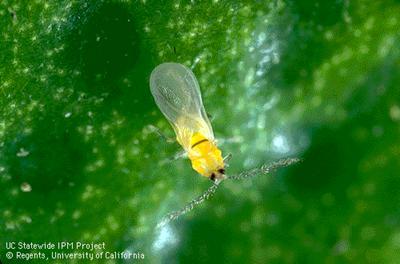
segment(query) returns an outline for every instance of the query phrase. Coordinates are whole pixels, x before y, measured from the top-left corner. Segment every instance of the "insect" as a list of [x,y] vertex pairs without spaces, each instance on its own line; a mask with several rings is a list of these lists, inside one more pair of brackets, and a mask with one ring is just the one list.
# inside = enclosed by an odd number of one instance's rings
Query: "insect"
[[212,127],[205,111],[202,101],[199,85],[192,71],[188,68],[181,64],[175,63],[163,63],[155,68],[151,74],[150,81],[150,88],[153,96],[158,107],[168,120],[174,129],[178,143],[182,146],[191,161],[193,169],[199,173],[215,182],[218,182],[226,178],[225,173],[225,166],[221,150],[217,147]]
[[197,172],[213,181],[213,185],[206,190],[203,194],[194,199],[181,209],[168,214],[156,227],[161,227],[169,222],[190,211],[197,205],[203,202],[214,194],[221,182],[226,179],[237,180],[249,178],[261,174],[267,174],[279,168],[294,164],[300,160],[296,158],[289,158],[279,160],[269,165],[262,165],[261,167],[245,171],[237,175],[227,176],[225,172],[226,163],[229,157],[223,159],[221,150],[217,147],[212,127],[208,118],[202,102],[202,99],[198,82],[192,71],[184,65],[176,63],[163,63],[156,67],[152,72],[150,78],[150,89],[157,105],[172,126],[175,132],[177,142],[181,145],[191,161],[192,167]]

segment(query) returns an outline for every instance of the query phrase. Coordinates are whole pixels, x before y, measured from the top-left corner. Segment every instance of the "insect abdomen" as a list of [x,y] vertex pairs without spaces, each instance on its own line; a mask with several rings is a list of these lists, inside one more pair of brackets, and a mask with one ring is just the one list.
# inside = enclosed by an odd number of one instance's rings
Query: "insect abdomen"
[[223,158],[222,157],[222,153],[215,144],[207,139],[199,133],[195,133],[192,137],[191,142],[191,147],[189,151],[189,159],[191,160],[193,169],[203,176],[210,177],[212,173],[220,169],[224,168]]

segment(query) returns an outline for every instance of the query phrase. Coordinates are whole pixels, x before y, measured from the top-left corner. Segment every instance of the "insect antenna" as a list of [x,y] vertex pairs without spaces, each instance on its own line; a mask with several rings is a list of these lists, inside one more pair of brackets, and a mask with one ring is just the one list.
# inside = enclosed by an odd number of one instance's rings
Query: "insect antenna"
[[170,222],[189,212],[195,208],[197,206],[210,198],[216,191],[220,185],[221,182],[216,182],[211,186],[202,194],[190,202],[181,209],[170,213],[163,217],[163,219],[157,224],[157,228],[163,227],[164,226]]
[[[202,203],[210,198],[216,191],[220,185],[224,180],[214,182],[203,194],[202,194],[190,202],[181,209],[170,213],[163,217],[161,221],[157,224],[156,228],[160,228],[164,226],[170,222],[175,220],[181,216],[189,212]],[[286,167],[293,164],[297,163],[302,160],[298,158],[285,158],[274,162],[270,164],[265,164],[260,167],[248,170],[240,173],[241,174],[230,176],[226,175],[225,179],[236,180],[240,180],[253,177],[259,175],[263,175],[271,173],[279,168]],[[233,156],[230,154],[224,159],[227,161]]]
[[250,178],[255,176],[268,174],[278,169],[279,168],[286,167],[299,162],[302,160],[298,158],[284,158],[277,161],[275,161],[270,164],[263,164],[262,166],[242,172],[238,175],[226,176],[226,179],[235,180],[240,180]]

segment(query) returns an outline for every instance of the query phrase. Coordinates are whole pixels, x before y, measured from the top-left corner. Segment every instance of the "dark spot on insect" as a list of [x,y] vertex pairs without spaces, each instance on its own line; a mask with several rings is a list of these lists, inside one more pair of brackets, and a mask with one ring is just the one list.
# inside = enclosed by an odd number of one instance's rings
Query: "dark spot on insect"
[[212,173],[210,177],[211,180],[214,181],[215,181],[216,176],[215,173]]
[[225,173],[225,169],[222,168],[218,170],[219,173],[224,174]]

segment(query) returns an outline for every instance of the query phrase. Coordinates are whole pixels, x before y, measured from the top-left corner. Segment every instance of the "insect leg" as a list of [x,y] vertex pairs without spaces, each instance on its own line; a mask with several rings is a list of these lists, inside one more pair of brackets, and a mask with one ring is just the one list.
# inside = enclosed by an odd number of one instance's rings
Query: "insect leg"
[[171,160],[176,160],[178,159],[187,157],[187,152],[183,150],[182,150],[178,152],[177,152]]
[[174,143],[175,141],[175,140],[165,135],[159,128],[155,126],[150,124],[150,125],[147,126],[150,131],[151,132],[156,134],[160,137],[164,139],[167,143]]
[[231,159],[233,155],[230,153],[223,158],[224,162],[224,163],[228,163]]
[[206,111],[207,116],[211,122],[214,120],[214,116],[207,112]]

